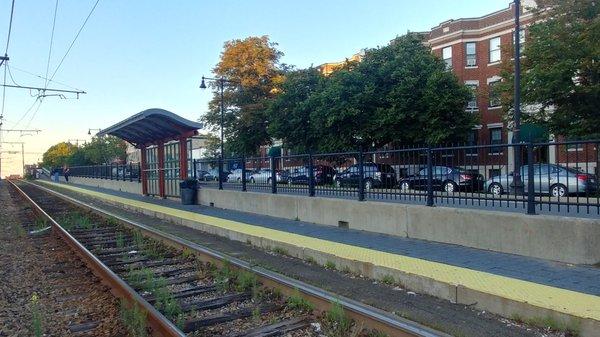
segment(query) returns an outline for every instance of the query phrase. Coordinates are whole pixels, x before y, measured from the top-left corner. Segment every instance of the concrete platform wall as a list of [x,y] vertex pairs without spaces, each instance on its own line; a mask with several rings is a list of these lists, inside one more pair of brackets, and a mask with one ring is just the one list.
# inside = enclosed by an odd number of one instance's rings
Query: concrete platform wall
[[[89,186],[114,190],[138,194],[142,194],[142,187],[140,182],[134,181],[120,181],[114,180],[93,178],[77,177],[69,177],[69,181],[72,183]],[[64,177],[61,176],[59,181],[64,182]]]
[[501,252],[521,255],[577,264],[595,264],[600,262],[600,221],[591,219],[536,215],[532,216],[515,213],[402,204],[338,199],[209,189],[201,189],[198,193],[198,200],[203,205],[254,213],[333,226],[345,226],[354,229],[453,244]]

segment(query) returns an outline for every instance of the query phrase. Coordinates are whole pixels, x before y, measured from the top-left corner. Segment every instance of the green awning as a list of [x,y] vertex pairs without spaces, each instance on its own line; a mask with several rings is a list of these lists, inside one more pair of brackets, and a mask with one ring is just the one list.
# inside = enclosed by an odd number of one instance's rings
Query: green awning
[[268,149],[267,155],[271,157],[276,157],[281,156],[282,151],[281,146],[274,146]]
[[526,124],[522,124],[521,127],[520,137],[522,142],[547,142],[549,138],[549,132],[547,127],[539,124],[528,123]]

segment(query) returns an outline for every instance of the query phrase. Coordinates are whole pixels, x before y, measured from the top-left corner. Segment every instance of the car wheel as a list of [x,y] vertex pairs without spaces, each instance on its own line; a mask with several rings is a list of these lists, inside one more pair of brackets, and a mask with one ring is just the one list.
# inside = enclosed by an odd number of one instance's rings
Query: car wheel
[[451,181],[448,181],[444,183],[443,188],[445,192],[450,193],[454,193],[457,189],[457,187],[455,183]]
[[555,197],[562,197],[566,195],[567,193],[567,189],[564,185],[560,184],[555,184],[557,185],[553,185],[550,190],[551,191],[551,195]]
[[400,190],[404,192],[406,192],[410,189],[410,185],[408,181],[402,181],[400,184]]
[[502,195],[504,191],[503,190],[502,186],[498,183],[492,183],[488,188],[488,192],[496,196],[498,196]]
[[335,185],[337,188],[341,188],[342,186],[342,184],[340,180],[335,180]]
[[370,191],[373,187],[373,181],[369,179],[367,179],[364,184],[364,187],[366,191]]
[[255,183],[255,181],[253,177],[250,178],[250,183]]

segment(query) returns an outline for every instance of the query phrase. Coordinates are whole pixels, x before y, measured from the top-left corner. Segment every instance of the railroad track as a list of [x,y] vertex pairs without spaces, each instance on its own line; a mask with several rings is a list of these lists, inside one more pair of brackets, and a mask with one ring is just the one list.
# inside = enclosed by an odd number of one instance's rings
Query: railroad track
[[344,336],[440,336],[444,335],[417,324],[349,299],[341,298],[301,282],[261,268],[174,236],[125,219],[57,192],[34,184],[19,182],[14,186],[41,216],[46,218],[53,228],[112,289],[115,294],[127,302],[123,316],[132,334],[143,330],[157,336],[321,336],[325,335]]

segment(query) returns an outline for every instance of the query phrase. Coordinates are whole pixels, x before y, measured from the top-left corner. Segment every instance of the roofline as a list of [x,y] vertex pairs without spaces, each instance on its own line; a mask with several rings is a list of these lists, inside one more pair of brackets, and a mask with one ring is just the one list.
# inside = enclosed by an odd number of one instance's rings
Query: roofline
[[101,130],[97,135],[99,136],[103,136],[108,134],[127,125],[129,125],[135,122],[143,119],[148,116],[153,115],[159,115],[167,117],[172,119],[180,123],[188,126],[192,128],[200,129],[204,126],[199,123],[191,121],[175,114],[175,113],[163,109],[155,108],[150,108],[152,109],[147,109],[136,114],[111,126]]
[[445,24],[463,21],[475,21],[482,20],[489,17],[493,16],[505,11],[509,11],[514,6],[514,2],[510,2],[508,8],[501,9],[485,15],[478,17],[463,18],[455,19],[450,19],[443,22],[432,28],[431,27],[431,31],[441,28]]

